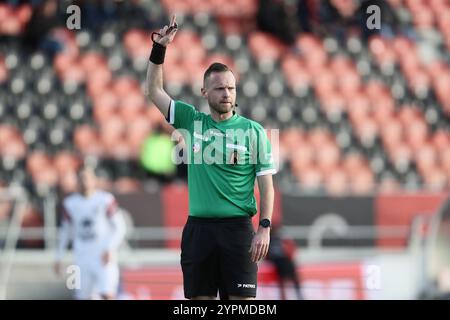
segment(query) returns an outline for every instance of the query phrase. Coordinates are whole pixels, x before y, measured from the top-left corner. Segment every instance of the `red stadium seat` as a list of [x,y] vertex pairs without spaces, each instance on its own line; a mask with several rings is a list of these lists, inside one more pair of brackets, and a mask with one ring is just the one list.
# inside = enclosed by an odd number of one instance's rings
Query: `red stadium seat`
[[3,21],[4,19],[12,14],[12,6],[10,4],[4,3],[0,3],[0,21]]
[[[285,45],[279,40],[273,36],[267,33],[256,31],[250,34],[248,38],[248,45],[251,52],[257,61],[266,60],[276,60],[280,59],[287,49],[287,46]],[[262,47],[265,50],[261,50]]]
[[20,5],[15,11],[16,18],[19,20],[22,26],[23,29],[29,21],[32,15],[32,6],[28,4],[22,4],[24,5]]
[[391,97],[383,96],[378,99],[379,100],[372,101],[373,111],[373,115],[379,125],[381,126],[387,123],[392,119],[396,117],[395,112],[395,105],[393,100]]
[[[9,219],[11,212],[12,207],[12,203],[10,200],[5,199],[1,201],[0,202],[0,223],[4,224],[7,219]],[[2,193],[6,192],[7,187],[6,189],[5,183],[0,180],[0,193]]]
[[93,106],[94,104],[93,112],[94,118],[97,122],[101,123],[112,116],[117,113],[118,107],[118,99],[116,94],[110,90],[102,93],[97,96],[94,101]]
[[9,75],[9,73],[5,65],[4,59],[0,54],[0,84],[1,84],[6,81]]
[[79,157],[73,153],[68,151],[61,151],[56,154],[53,159],[53,165],[57,171],[60,178],[64,176],[67,172],[76,172],[79,167],[81,163],[81,161]]
[[399,165],[405,163],[411,163],[411,160],[412,162],[414,156],[413,152],[411,148],[408,144],[401,142],[399,142],[394,144],[390,144],[387,149],[388,154],[390,158],[394,165]]
[[423,118],[422,113],[413,105],[402,105],[402,107],[399,111],[398,114],[398,118],[401,122],[404,127],[409,126],[413,121],[418,120]]
[[141,190],[141,184],[139,180],[131,178],[132,177],[124,177],[120,178],[115,181],[113,186],[115,193],[123,194],[137,192]]
[[325,176],[325,188],[327,192],[330,196],[343,196],[347,194],[349,190],[348,177],[344,169],[337,167]]
[[45,165],[38,167],[38,169],[33,173],[32,174],[33,181],[36,185],[40,186],[40,185],[49,187],[53,187],[57,186],[59,179],[58,173],[56,169],[50,165],[45,166]]
[[367,118],[362,118],[358,119],[354,126],[355,127],[357,136],[359,137],[360,141],[373,141],[378,134],[379,128],[379,126],[376,121],[371,117],[365,117]]
[[293,172],[301,172],[312,166],[315,162],[316,158],[315,151],[313,147],[306,143],[301,145],[296,148],[290,152],[291,156],[290,158],[291,162],[291,168]]
[[101,53],[92,51],[93,52],[88,52],[80,56],[80,65],[86,73],[88,73],[99,68],[103,67],[107,67],[107,64],[106,59]]
[[14,137],[14,138],[8,141],[4,144],[0,146],[0,154],[4,157],[10,157],[17,160],[18,159],[24,159],[26,155],[27,149],[26,145],[21,137]]
[[97,185],[99,189],[111,192],[113,192],[114,183],[109,178],[104,176],[99,176],[101,177],[97,177]]
[[403,141],[403,127],[401,123],[401,122],[395,119],[390,119],[392,120],[388,122],[383,125],[383,129],[380,132],[383,141],[386,147],[389,148]]
[[101,85],[103,86],[108,85],[112,78],[112,73],[108,66],[104,65],[101,65],[91,70],[86,74],[86,78],[89,85]]
[[[23,229],[32,228],[41,228],[44,226],[43,215],[35,208],[29,204],[27,205],[22,214],[21,226]],[[42,248],[44,244],[42,239],[24,239],[19,242],[24,246],[31,248]]]
[[308,56],[313,55],[314,51],[320,48],[322,48],[322,41],[316,36],[310,33],[302,33],[297,37],[296,42],[296,46],[300,51],[303,54]]
[[171,65],[169,68],[168,66],[163,70],[164,78],[165,83],[168,85],[174,84],[181,85],[187,84],[189,80],[189,75],[185,69],[183,64],[179,64],[177,65]]
[[18,36],[22,31],[23,26],[22,26],[21,22],[18,18],[11,14],[7,14],[5,18],[3,18],[5,19],[0,21],[0,34],[11,36]]
[[161,124],[166,122],[165,118],[164,117],[160,111],[158,110],[156,106],[152,105],[151,105],[147,107],[145,112],[148,120],[149,120],[152,126],[152,127],[156,127]]
[[366,95],[368,96],[371,101],[375,101],[388,94],[389,91],[383,83],[377,80],[371,80],[366,83],[365,90]]
[[190,8],[190,3],[184,0],[162,0],[161,3],[169,14],[172,14],[178,12],[189,12]]
[[414,12],[413,13],[414,17],[413,18],[414,22],[414,26],[418,29],[429,29],[433,27],[435,22],[434,15],[432,11],[427,6],[423,5],[421,8]]
[[104,149],[105,153],[113,159],[116,160],[124,160],[131,159],[133,154],[127,140],[123,137],[120,138],[115,140],[115,144],[111,145],[104,144]]
[[65,52],[63,52],[57,54],[54,59],[54,67],[58,74],[60,74],[65,70],[71,66],[75,65],[77,62],[77,56],[72,54],[69,54]]
[[428,127],[426,123],[422,120],[417,119],[410,122],[409,125],[405,126],[405,134],[406,142],[411,146],[414,151],[418,150],[426,144],[429,137],[428,134]]
[[140,117],[136,118],[133,122],[128,124],[126,131],[126,138],[132,154],[135,157],[139,155],[141,146],[145,139],[149,136],[152,131],[152,126],[150,122],[145,118],[145,115],[141,115]]
[[88,125],[82,125],[75,128],[74,135],[74,139],[75,145],[80,152],[84,155],[90,154],[95,155],[100,155],[102,150],[98,140],[98,134],[96,130],[92,127]]
[[369,195],[375,191],[375,179],[373,174],[370,169],[362,169],[358,172],[354,172],[350,177],[350,189],[353,194],[358,195]]
[[84,69],[78,64],[73,64],[75,65],[71,65],[64,69],[60,75],[63,81],[73,81],[77,83],[81,83],[85,81],[85,77],[86,73]]
[[280,133],[280,143],[285,146],[289,153],[290,155],[296,148],[300,147],[305,144],[306,136],[304,132],[301,129],[292,127],[286,129],[281,132]]
[[320,188],[323,184],[323,177],[321,172],[318,168],[314,166],[311,166],[302,171],[297,172],[297,178],[300,183],[300,185],[303,189],[310,190],[314,190]]
[[117,141],[123,137],[125,133],[126,126],[123,120],[118,116],[111,116],[110,118],[106,119],[106,121],[100,124],[99,135],[100,140],[103,146],[105,147],[107,151],[111,151],[117,143]]
[[393,178],[383,178],[378,184],[377,189],[379,193],[388,193],[386,194],[398,192],[401,188],[400,184]]
[[294,91],[298,88],[300,89],[308,87],[311,83],[311,77],[304,65],[303,61],[300,57],[290,54],[288,54],[283,57],[281,64],[281,67],[287,82]]
[[423,175],[427,172],[436,167],[437,167],[438,163],[438,155],[436,151],[432,146],[433,145],[426,145],[417,151],[415,155],[416,165],[417,167],[419,172]]
[[18,133],[16,128],[8,124],[4,124],[0,123],[0,146],[4,145],[7,142],[13,138],[17,137]]
[[450,149],[448,146],[446,149],[442,150],[439,154],[439,158],[440,166],[448,173],[450,173]]
[[140,88],[139,84],[136,79],[128,76],[123,76],[118,78],[113,81],[112,88],[119,99],[120,99],[127,96],[130,92],[131,91],[140,90]]
[[[151,31],[147,32],[143,30],[137,29],[131,29],[124,35],[123,42],[129,56],[133,58],[140,57],[146,55],[148,56],[151,45],[151,37],[150,39]],[[147,45],[147,51],[145,54],[142,49],[143,45]]]
[[339,148],[335,145],[331,143],[321,146],[316,152],[317,161],[316,162],[318,166],[325,176],[326,176],[331,172],[339,165],[340,159],[340,152]]
[[440,129],[436,131],[432,137],[432,142],[434,147],[437,151],[439,153],[444,152],[448,149],[450,149],[450,134],[449,132],[442,129]]
[[140,113],[145,107],[146,103],[145,98],[141,90],[135,89],[131,89],[127,95],[122,96],[119,102],[119,112],[125,120],[128,118],[133,118],[135,114]]
[[309,137],[309,141],[312,145],[315,148],[319,149],[324,145],[328,143],[333,142],[334,144],[334,139],[331,135],[329,131],[319,128],[317,128],[310,131]]
[[441,191],[448,187],[448,181],[447,176],[445,171],[437,167],[434,167],[422,175],[425,185],[426,188],[432,191]]
[[358,172],[364,168],[368,167],[367,161],[361,154],[357,153],[350,153],[345,156],[342,161],[342,167],[349,176],[353,174],[355,173],[353,172]]
[[395,51],[396,55],[396,56],[401,58],[402,56],[405,52],[409,52],[414,50],[414,43],[409,39],[405,37],[400,36],[396,36],[392,41],[393,47]]
[[59,184],[62,190],[63,194],[69,194],[78,190],[78,184],[76,175],[76,171],[64,171],[59,177]]
[[322,49],[314,49],[311,54],[305,57],[306,66],[309,72],[315,77],[319,75],[325,70],[326,70],[328,60],[328,56],[326,52]]
[[328,115],[333,114],[340,114],[345,111],[345,100],[343,96],[339,93],[339,91],[334,90],[329,93],[329,94],[324,96],[321,98],[322,106],[323,111]]
[[6,124],[0,124],[0,154],[3,157],[10,157],[14,159],[24,159],[26,155],[27,150],[22,136],[16,128],[10,125]]
[[34,151],[29,154],[28,153],[26,164],[27,171],[33,176],[37,173],[44,168],[48,167],[52,167],[52,160],[49,155],[42,151]]
[[356,72],[352,71],[346,71],[341,74],[337,74],[340,80],[338,82],[338,86],[344,97],[345,97],[346,101],[350,101],[361,91],[362,87],[361,79],[360,77]]

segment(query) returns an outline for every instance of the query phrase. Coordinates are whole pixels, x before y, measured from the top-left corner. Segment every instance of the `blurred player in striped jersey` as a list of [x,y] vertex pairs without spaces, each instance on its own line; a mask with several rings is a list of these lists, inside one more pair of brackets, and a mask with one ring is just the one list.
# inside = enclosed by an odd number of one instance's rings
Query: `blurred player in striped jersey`
[[57,275],[61,274],[61,260],[72,236],[74,260],[80,271],[80,286],[75,289],[74,299],[92,299],[98,297],[105,299],[115,299],[117,292],[119,277],[119,271],[117,259],[117,252],[125,234],[125,222],[118,209],[117,203],[113,195],[107,192],[97,189],[95,170],[85,165],[78,173],[80,192],[74,193],[66,197],[63,202],[63,215],[58,248],[56,254],[55,271]]

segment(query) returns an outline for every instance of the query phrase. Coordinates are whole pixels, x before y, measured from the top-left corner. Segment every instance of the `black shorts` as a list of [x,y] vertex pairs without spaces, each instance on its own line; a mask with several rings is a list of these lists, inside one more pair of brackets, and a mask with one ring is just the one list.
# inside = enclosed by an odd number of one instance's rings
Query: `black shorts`
[[217,296],[218,289],[221,297],[235,296],[246,297],[256,297],[257,281],[257,264],[251,261],[250,249],[252,240],[255,233],[249,217],[218,218],[199,218],[190,216],[183,230],[181,245],[181,264],[183,275],[185,297],[189,299],[198,296]]

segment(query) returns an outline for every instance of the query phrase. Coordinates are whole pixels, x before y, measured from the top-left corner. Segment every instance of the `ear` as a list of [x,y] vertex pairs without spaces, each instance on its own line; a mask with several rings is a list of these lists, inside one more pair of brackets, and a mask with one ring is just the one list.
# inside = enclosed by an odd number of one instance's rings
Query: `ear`
[[207,92],[205,88],[201,88],[201,95],[205,98],[207,98]]

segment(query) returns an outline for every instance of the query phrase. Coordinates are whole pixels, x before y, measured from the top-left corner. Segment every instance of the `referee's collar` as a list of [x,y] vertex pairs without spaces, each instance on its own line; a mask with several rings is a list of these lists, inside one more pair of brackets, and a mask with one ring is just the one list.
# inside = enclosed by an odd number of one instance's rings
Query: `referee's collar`
[[239,115],[234,111],[233,110],[233,115],[229,118],[225,120],[221,121],[218,122],[213,119],[211,115],[210,113],[209,116],[209,117],[212,122],[216,124],[224,124],[229,122],[235,119]]

